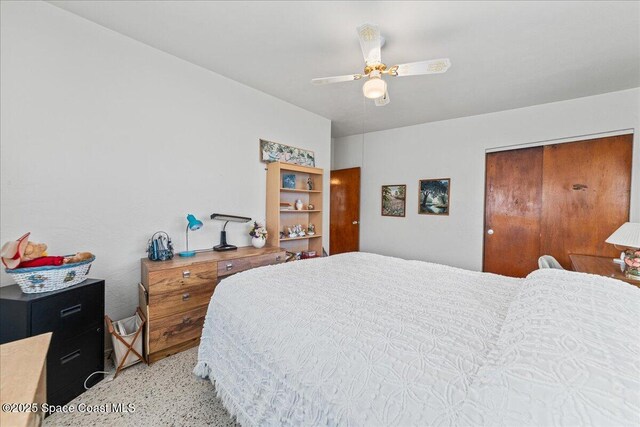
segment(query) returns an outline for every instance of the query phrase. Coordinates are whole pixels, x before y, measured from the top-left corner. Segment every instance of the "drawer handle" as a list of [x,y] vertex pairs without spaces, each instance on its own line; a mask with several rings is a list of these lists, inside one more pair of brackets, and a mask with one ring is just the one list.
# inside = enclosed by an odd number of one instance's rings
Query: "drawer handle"
[[79,357],[80,357],[81,353],[79,349],[67,355],[60,358],[60,361],[62,365],[63,365]]
[[188,270],[184,270],[186,271],[183,271],[182,276],[183,274],[183,278],[190,278],[190,271]]
[[228,263],[227,265],[226,263],[226,271],[230,271],[233,267],[233,264],[232,263]]
[[182,295],[182,299],[183,301],[187,301],[190,297],[190,293],[186,293]]
[[183,319],[182,323],[185,324],[187,324],[191,322],[191,318],[187,316],[184,316]]
[[80,312],[82,308],[82,304],[79,304],[74,306],[63,309],[60,312],[60,317],[66,317],[74,314]]
[[277,255],[279,256],[276,256],[276,261],[280,261],[281,259],[281,255]]

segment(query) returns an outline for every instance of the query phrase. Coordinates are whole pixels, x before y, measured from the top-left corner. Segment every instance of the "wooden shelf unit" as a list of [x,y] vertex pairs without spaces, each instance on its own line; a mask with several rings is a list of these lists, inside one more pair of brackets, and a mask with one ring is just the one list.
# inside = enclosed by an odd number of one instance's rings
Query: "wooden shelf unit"
[[[268,233],[267,244],[280,247],[290,252],[315,251],[317,255],[322,255],[322,222],[323,192],[323,169],[275,162],[267,165],[267,181],[266,222]],[[290,227],[300,224],[307,229],[309,224],[314,224],[316,235],[291,238],[280,238],[280,232],[284,231],[286,227]],[[280,202],[286,202],[294,205],[297,198],[303,202],[303,210],[280,210]],[[282,188],[283,175],[292,174],[296,176],[296,188]],[[307,181],[310,177],[313,183],[313,190],[307,190]],[[309,204],[315,205],[313,210],[306,209]]]

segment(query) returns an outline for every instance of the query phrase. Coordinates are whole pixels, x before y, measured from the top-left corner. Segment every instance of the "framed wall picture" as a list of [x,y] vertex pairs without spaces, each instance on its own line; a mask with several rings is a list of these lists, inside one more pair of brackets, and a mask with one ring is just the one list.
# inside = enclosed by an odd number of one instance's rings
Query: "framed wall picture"
[[405,217],[406,205],[406,185],[383,185],[381,195],[382,202],[381,203],[381,216]]
[[435,215],[449,215],[450,207],[450,178],[443,178],[439,179],[425,179],[419,181],[419,188],[418,213],[420,214]]
[[276,142],[268,141],[260,139],[260,160],[265,163],[280,162],[305,166],[315,167],[315,155],[313,151],[303,149],[282,144]]

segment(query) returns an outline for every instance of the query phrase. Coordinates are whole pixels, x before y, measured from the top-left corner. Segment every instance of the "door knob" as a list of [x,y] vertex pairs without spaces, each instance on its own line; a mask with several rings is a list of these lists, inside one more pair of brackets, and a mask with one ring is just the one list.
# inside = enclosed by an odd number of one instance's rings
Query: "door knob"
[[356,220],[357,221],[353,221],[352,224],[356,225],[360,222]]
[[487,234],[492,235],[494,234],[494,230],[493,229],[489,229],[487,232]]

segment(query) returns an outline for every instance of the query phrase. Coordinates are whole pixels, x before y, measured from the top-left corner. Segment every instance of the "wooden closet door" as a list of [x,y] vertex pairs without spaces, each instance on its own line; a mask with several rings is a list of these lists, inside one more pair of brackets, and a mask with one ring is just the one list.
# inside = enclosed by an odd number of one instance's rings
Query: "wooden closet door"
[[483,271],[522,278],[537,268],[537,262],[540,252],[540,223],[542,192],[543,151],[542,147],[523,149],[486,154],[485,222]]
[[620,252],[604,240],[629,218],[632,148],[632,135],[618,136],[545,146],[543,160],[542,216],[541,253],[553,255],[567,270],[571,268],[569,253],[617,257]]

